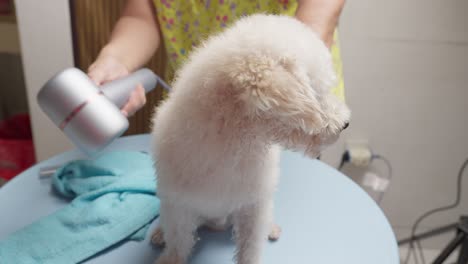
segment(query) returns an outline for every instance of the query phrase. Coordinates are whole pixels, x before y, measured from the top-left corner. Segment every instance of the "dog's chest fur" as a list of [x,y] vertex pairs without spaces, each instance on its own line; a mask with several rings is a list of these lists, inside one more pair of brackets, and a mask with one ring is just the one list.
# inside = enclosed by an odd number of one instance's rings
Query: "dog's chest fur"
[[[260,132],[255,131],[252,121],[248,121],[236,115],[235,108],[228,112],[224,104],[223,114],[207,113],[200,108],[196,110],[193,103],[192,108],[189,112],[180,111],[178,117],[189,121],[182,127],[176,128],[172,126],[167,129],[161,129],[161,134],[156,136],[167,138],[159,146],[159,157],[167,161],[158,166],[159,174],[166,173],[159,180],[160,194],[164,195],[167,189],[176,196],[178,200],[183,199],[190,203],[190,207],[206,211],[202,213],[210,217],[216,214],[226,214],[243,205],[271,196],[277,183],[276,174],[279,153],[278,147],[267,144],[261,137]],[[168,161],[178,160],[176,164]],[[176,110],[166,109],[172,113]],[[166,172],[164,168],[169,165]]]

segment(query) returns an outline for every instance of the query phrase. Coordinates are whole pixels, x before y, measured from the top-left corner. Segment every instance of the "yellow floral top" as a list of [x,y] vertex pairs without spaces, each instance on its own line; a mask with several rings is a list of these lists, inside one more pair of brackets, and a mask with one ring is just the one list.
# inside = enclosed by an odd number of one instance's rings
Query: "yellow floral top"
[[[289,0],[178,0],[153,0],[156,9],[156,13],[168,58],[168,67],[166,73],[166,79],[171,80],[176,70],[186,58],[191,49],[205,39],[211,34],[218,32],[240,17],[260,12],[273,14],[294,15],[297,7],[297,1]],[[331,50],[335,68],[338,78],[338,85],[334,87],[333,92],[344,101],[344,86],[342,74],[342,66],[338,41],[338,35],[335,31],[335,40]]]

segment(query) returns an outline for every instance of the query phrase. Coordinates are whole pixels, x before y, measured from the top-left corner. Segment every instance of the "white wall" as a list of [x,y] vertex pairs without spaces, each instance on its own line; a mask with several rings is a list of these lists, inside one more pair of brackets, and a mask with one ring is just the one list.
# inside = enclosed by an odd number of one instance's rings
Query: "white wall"
[[[349,0],[341,20],[341,35],[347,100],[353,111],[352,124],[337,145],[327,151],[323,159],[336,167],[346,139],[367,139],[375,151],[389,158],[394,168],[394,177],[389,190],[382,204],[384,210],[399,237],[408,235],[412,223],[422,213],[435,207],[451,203],[455,197],[455,186],[458,169],[468,154],[468,0]],[[461,207],[456,210],[434,216],[423,223],[423,227],[429,228],[457,221],[460,213],[468,214],[468,170],[463,185],[465,191]],[[423,245],[429,248],[440,248],[451,235],[442,239],[425,241]],[[385,174],[385,167],[380,167]]]
[[15,3],[19,33],[20,37],[21,53],[30,112],[37,159],[42,160],[71,148],[71,145],[62,133],[53,124],[40,109],[36,100],[36,96],[40,88],[52,75],[65,68],[73,66],[73,56],[69,6],[69,1],[57,0],[40,1],[34,0],[16,0]]

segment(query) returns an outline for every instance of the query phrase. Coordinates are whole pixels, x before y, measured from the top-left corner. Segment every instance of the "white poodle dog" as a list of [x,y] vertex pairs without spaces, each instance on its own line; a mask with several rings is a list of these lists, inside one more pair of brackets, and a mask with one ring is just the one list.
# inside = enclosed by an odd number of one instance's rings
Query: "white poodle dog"
[[200,47],[194,51],[187,62],[178,73],[173,89],[169,96],[157,110],[153,121],[152,146],[158,177],[157,194],[161,200],[160,225],[153,234],[153,243],[165,243],[165,248],[156,264],[181,264],[186,263],[196,240],[195,233],[198,227],[209,223],[219,228],[228,223],[233,225],[237,246],[236,261],[240,264],[261,264],[262,248],[268,235],[272,238],[279,237],[279,230],[273,223],[273,197],[278,179],[280,146],[296,151],[300,151],[315,159],[325,146],[334,142],[349,120],[350,112],[345,104],[330,92],[335,79],[331,56],[328,49],[312,30],[294,18],[270,15],[254,15],[241,19],[225,31],[209,39]]

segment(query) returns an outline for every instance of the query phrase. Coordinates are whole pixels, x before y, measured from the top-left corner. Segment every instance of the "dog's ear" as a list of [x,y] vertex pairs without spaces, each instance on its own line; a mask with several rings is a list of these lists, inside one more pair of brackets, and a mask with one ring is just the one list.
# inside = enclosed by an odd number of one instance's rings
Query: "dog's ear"
[[315,90],[311,85],[305,73],[301,73],[296,69],[293,62],[285,60],[280,60],[276,61],[266,56],[253,56],[245,60],[229,74],[232,83],[235,89],[239,91],[239,98],[247,107],[248,111],[254,114],[279,120],[285,125],[292,129],[300,129],[308,134],[313,134],[323,129],[326,125],[325,115],[318,99],[318,95]]

